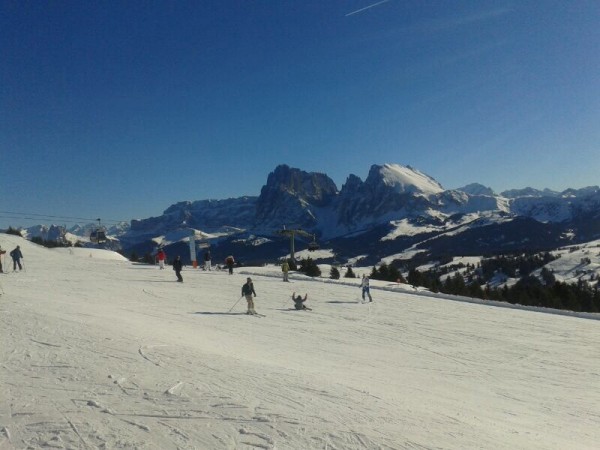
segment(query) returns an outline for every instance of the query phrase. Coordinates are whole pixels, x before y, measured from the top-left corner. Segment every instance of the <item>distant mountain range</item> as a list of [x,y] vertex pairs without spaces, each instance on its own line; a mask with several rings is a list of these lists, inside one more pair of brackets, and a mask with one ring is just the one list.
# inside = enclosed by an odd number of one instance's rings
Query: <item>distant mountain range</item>
[[[433,178],[409,166],[385,164],[372,166],[365,181],[350,174],[340,190],[327,174],[304,171],[284,165],[277,166],[269,175],[258,196],[176,203],[165,210],[161,216],[140,220],[132,220],[130,225],[108,230],[111,248],[121,247],[126,254],[134,250],[139,254],[153,250],[160,244],[189,259],[188,240],[193,232],[196,240],[209,241],[217,258],[233,253],[244,262],[262,262],[283,257],[289,252],[289,239],[280,234],[282,228],[303,230],[304,234],[298,234],[298,248],[305,248],[313,234],[315,242],[332,250],[332,260],[342,263],[361,256],[363,264],[375,264],[383,259],[408,260],[415,257],[434,259],[442,256],[495,254],[508,252],[549,250],[564,245],[600,238],[600,188],[595,186],[558,192],[528,188],[495,193],[488,187],[478,184],[471,184],[455,190],[446,190]],[[46,227],[45,234],[53,238],[62,233],[55,227]],[[40,226],[27,229],[29,237],[42,233]],[[81,235],[81,229],[62,230],[63,235]]]

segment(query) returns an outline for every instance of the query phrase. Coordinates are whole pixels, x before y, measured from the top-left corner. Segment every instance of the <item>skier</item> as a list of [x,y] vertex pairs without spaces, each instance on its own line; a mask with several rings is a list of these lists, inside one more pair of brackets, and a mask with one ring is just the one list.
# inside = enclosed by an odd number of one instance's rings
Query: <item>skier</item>
[[234,257],[231,255],[229,255],[226,259],[225,261],[226,265],[228,268],[229,274],[232,275],[233,273],[233,269],[235,262]]
[[367,295],[369,299],[369,302],[373,302],[372,297],[370,293],[370,288],[369,277],[364,274],[363,275],[361,284],[362,292],[362,296],[363,302],[365,299],[365,295]]
[[287,259],[282,263],[281,267],[283,274],[283,281],[285,282],[289,282],[288,276],[289,268],[290,268]]
[[204,268],[205,272],[206,270],[210,271],[211,269],[211,257],[210,250],[207,250],[204,254]]
[[252,280],[249,276],[246,283],[242,286],[241,293],[247,300],[248,308],[247,314],[257,314],[254,308],[254,302],[253,298],[257,296],[253,285]]
[[303,299],[300,294],[297,296],[295,296],[295,291],[292,295],[292,300],[294,301],[296,310],[312,310],[312,309],[305,306],[304,303],[307,299],[307,293]]
[[24,259],[24,258],[20,249],[20,246],[17,245],[17,246],[14,250],[10,252],[10,256],[12,257],[13,261],[13,271],[16,271],[17,265],[19,268],[19,270],[22,270],[22,266],[20,260],[20,259]]
[[176,273],[177,278],[178,278],[177,282],[183,282],[183,279],[181,275],[181,271],[183,266],[179,254],[173,262],[173,269]]
[[0,273],[3,273],[2,260],[3,255],[6,254],[6,251],[1,248],[1,245],[0,248]]
[[157,256],[159,263],[159,267],[161,270],[164,269],[166,254],[162,248],[160,248],[158,252]]

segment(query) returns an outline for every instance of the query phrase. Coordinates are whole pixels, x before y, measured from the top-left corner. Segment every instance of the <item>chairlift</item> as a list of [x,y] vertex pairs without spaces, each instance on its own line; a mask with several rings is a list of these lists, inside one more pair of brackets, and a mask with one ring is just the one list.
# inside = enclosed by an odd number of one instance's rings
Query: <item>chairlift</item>
[[107,238],[106,237],[106,232],[105,228],[101,226],[101,219],[99,218],[97,219],[98,223],[98,227],[91,232],[90,235],[90,241],[94,243],[101,244],[105,242],[106,242]]

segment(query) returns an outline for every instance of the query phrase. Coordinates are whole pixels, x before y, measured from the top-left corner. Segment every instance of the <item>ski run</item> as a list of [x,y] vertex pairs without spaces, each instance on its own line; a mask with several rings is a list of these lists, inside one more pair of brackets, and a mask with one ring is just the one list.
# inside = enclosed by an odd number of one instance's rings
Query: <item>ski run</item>
[[[597,449],[600,441],[600,323],[596,315],[527,309],[445,296],[371,280],[372,303],[360,304],[360,280],[311,279],[292,272],[295,292],[308,293],[309,312],[292,312],[291,288],[282,281],[279,266],[238,268],[232,276],[220,271],[205,272],[187,267],[181,272],[185,283],[177,283],[173,270],[130,263],[114,252],[76,248],[46,249],[14,236],[0,234],[0,244],[5,250],[20,245],[24,256],[24,271],[0,275],[0,450],[11,449],[437,449]],[[262,320],[247,319],[244,299],[230,312],[248,275],[252,277],[256,291],[255,307]],[[370,271],[356,268],[357,276]]]

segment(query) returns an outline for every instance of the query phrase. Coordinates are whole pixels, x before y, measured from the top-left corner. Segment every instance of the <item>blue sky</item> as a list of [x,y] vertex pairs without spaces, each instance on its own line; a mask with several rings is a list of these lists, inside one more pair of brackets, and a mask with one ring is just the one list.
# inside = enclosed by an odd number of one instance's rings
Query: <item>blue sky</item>
[[[412,166],[434,177],[447,189],[478,182],[499,191],[529,186],[559,190],[600,184],[600,1],[363,1],[281,0],[146,2],[4,1],[0,5],[0,226],[45,223],[32,214],[59,216],[55,223],[73,223],[66,217],[101,218],[110,221],[155,216],[177,201],[258,195],[270,171],[282,163],[308,171],[326,172],[340,188],[350,173],[365,179],[371,164],[396,163]],[[27,213],[32,219],[16,220],[9,212]]]

